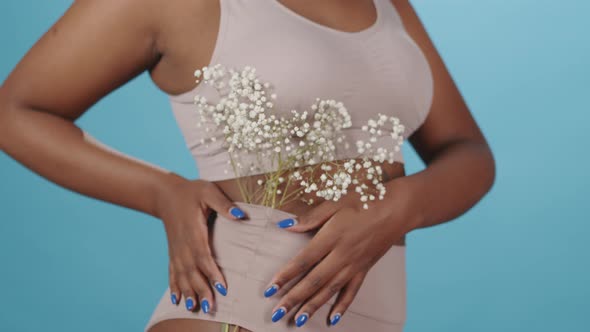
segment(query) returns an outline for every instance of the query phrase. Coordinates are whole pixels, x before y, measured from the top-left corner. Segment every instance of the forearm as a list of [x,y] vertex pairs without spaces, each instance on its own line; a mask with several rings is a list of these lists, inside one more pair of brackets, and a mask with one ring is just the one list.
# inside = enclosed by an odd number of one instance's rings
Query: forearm
[[71,121],[45,112],[2,104],[0,127],[0,148],[17,161],[36,173],[61,186],[88,196],[156,216],[156,205],[158,197],[166,185],[175,181],[181,181],[180,177],[163,169],[124,155],[109,148],[88,136]]
[[[388,199],[403,199],[407,209],[407,213],[413,215],[405,221],[399,221],[405,223],[402,228],[405,234],[414,229],[436,225],[453,219],[463,214],[473,206],[490,190],[495,178],[495,166],[492,154],[486,143],[466,141],[456,143],[447,147],[434,158],[424,170],[408,176],[397,178],[385,183],[387,192],[393,192],[392,196],[386,194],[383,202],[382,208],[387,210],[387,206],[398,206],[387,202]],[[397,192],[405,197],[398,197]]]

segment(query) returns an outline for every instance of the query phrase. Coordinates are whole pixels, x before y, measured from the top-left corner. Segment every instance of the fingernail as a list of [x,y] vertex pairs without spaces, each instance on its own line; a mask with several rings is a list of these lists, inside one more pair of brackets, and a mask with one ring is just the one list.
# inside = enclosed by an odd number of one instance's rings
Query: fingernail
[[279,320],[285,315],[286,311],[287,310],[283,307],[278,308],[273,314],[271,318],[273,323]]
[[264,295],[265,297],[269,297],[273,295],[277,292],[278,288],[279,288],[277,284],[272,284],[270,287],[265,290]]
[[298,223],[297,222],[297,221],[291,218],[287,218],[289,219],[285,219],[278,222],[277,225],[278,226],[282,228],[287,228],[292,226]]
[[231,207],[230,209],[230,213],[235,217],[239,219],[245,217],[245,214],[240,208],[236,207]]
[[203,312],[208,313],[209,311],[209,307],[210,309],[209,303],[207,299],[203,299],[201,302],[201,307],[203,311]]
[[303,325],[304,325],[308,318],[308,313],[303,313],[297,317],[296,322],[296,326],[299,327]]
[[186,309],[188,310],[192,310],[194,306],[194,302],[192,298],[188,298],[186,301]]
[[176,294],[172,293],[171,296],[171,302],[176,305],[177,303],[177,298]]
[[330,325],[335,325],[340,320],[341,316],[341,314],[340,313],[336,313],[333,317],[330,322]]
[[224,296],[228,295],[227,294],[227,290],[220,282],[216,282],[214,286],[218,291],[218,292]]

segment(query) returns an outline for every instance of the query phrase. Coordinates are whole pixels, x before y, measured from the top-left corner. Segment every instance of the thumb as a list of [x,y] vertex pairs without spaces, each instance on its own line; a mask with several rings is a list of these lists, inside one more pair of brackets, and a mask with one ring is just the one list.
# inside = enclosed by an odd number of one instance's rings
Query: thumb
[[338,202],[327,200],[308,210],[294,218],[290,218],[282,220],[277,223],[277,226],[293,232],[305,232],[323,225],[338,209]]

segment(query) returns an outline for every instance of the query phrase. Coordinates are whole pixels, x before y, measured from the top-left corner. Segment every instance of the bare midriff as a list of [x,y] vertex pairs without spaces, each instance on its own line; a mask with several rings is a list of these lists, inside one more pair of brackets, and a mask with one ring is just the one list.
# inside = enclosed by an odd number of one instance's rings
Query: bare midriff
[[[256,174],[254,175],[241,177],[239,185],[236,178],[214,181],[228,197],[231,201],[239,201],[244,202],[245,200],[240,189],[240,185],[245,188],[259,188],[258,180],[265,180],[265,174]],[[316,196],[314,192],[309,193],[302,193],[302,197],[306,199],[313,198],[312,204],[300,198],[291,198],[276,208],[287,212],[299,215],[315,207],[325,201],[324,198]],[[374,165],[380,165],[382,170],[382,182],[384,183],[394,178],[405,176],[405,170],[403,164],[398,162],[391,163],[387,162],[379,163],[374,162]],[[285,193],[291,193],[295,190],[300,189],[301,185],[297,182],[291,181],[287,186],[286,182],[279,188]],[[281,174],[284,178],[288,178],[291,174],[297,170],[302,170],[302,168],[292,168]],[[360,179],[364,178],[366,170],[363,167],[354,174]],[[348,190],[347,195],[354,195],[360,201],[359,195],[352,190]],[[261,204],[261,200],[256,200],[257,195],[249,202],[255,204]],[[394,244],[398,245],[405,245],[405,240],[403,237]],[[332,162],[341,164],[347,160],[339,160]],[[388,199],[387,191],[384,196],[384,200]],[[369,210],[372,205],[369,204]]]

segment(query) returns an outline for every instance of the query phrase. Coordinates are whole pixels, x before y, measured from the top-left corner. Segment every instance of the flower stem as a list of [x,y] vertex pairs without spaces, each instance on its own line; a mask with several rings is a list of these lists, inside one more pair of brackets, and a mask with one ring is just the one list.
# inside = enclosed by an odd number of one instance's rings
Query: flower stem
[[248,197],[247,191],[244,189],[239,172],[236,164],[234,159],[233,158],[231,153],[229,153],[231,164],[237,177],[237,183],[241,194],[243,199],[246,203],[250,203],[250,197]]

